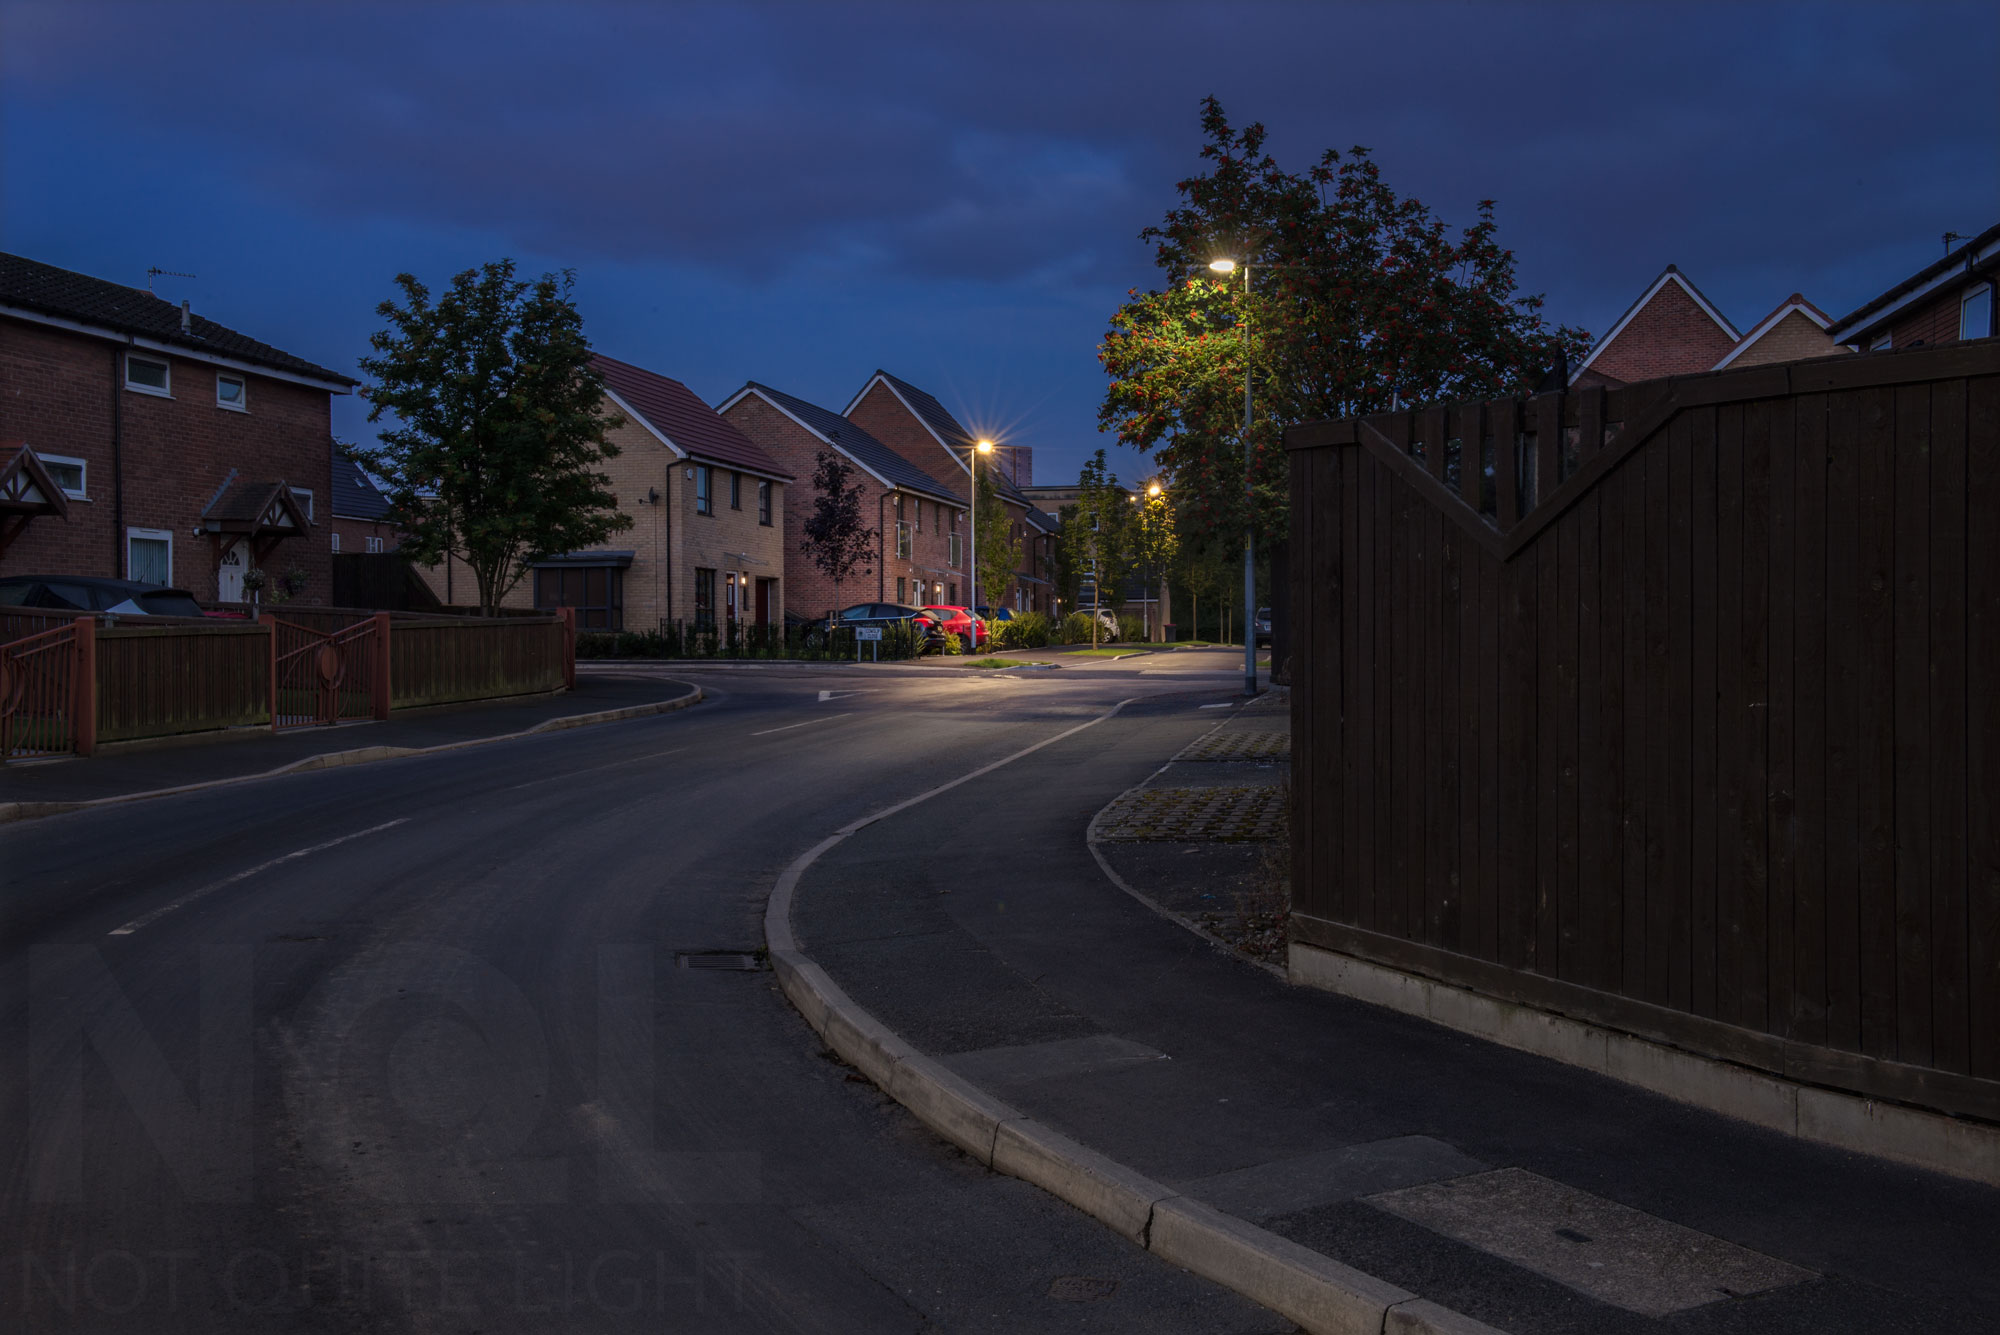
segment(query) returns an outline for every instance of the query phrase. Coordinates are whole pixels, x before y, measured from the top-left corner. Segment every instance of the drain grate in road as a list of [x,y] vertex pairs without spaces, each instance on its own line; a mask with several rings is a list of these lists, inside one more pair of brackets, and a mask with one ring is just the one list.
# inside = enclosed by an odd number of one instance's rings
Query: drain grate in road
[[763,970],[767,965],[758,953],[721,950],[676,952],[677,967],[693,970],[753,972]]

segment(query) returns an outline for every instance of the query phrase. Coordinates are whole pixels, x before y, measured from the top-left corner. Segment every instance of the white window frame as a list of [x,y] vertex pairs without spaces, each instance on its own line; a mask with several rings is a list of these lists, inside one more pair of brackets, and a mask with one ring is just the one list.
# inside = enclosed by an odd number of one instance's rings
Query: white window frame
[[341,549],[341,541],[339,532],[335,530],[330,532],[330,550],[334,553],[340,553]]
[[[247,413],[247,377],[239,374],[218,371],[216,378],[216,401],[218,407],[226,410]],[[240,390],[238,401],[233,403],[227,401],[222,397],[221,388],[225,381],[233,382],[239,386]]]
[[134,579],[131,544],[135,539],[152,541],[163,540],[167,543],[167,578],[163,583],[169,587],[175,587],[173,574],[174,568],[174,556],[173,531],[169,529],[154,529],[127,526],[125,538],[125,579]]
[[[1959,338],[1962,342],[1991,336],[1994,322],[1993,305],[2000,292],[1996,292],[1996,283],[1986,282],[1970,286],[1961,299]],[[1965,327],[1967,305],[1982,295],[1987,299],[1987,328],[1976,333],[1967,334]]]
[[[128,351],[124,361],[124,387],[129,391],[160,397],[171,398],[171,362],[168,358],[144,355]],[[160,387],[134,382],[131,376],[131,367],[135,361],[160,366],[163,372],[164,385]]]
[[365,553],[380,553],[384,551],[384,539],[378,536],[366,536],[364,540]]
[[316,522],[315,517],[314,494],[313,489],[294,486],[289,488],[295,499],[302,499],[304,507],[305,516],[309,523]]
[[74,466],[79,470],[80,478],[78,487],[73,490],[67,487],[61,489],[69,499],[88,500],[88,461],[81,458],[48,454],[36,450],[36,457],[46,465]]

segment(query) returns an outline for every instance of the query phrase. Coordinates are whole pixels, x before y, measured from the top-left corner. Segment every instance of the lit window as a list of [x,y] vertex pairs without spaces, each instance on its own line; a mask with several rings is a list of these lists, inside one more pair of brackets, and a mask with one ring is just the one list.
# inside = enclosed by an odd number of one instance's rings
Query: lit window
[[128,354],[126,358],[126,387],[133,391],[166,397],[170,397],[170,365],[165,361]]
[[1961,302],[1961,319],[1959,335],[1960,340],[1971,340],[1990,336],[1993,332],[1993,284],[1987,283],[1969,291]]
[[247,384],[243,377],[236,375],[219,373],[217,377],[216,397],[218,406],[230,410],[247,412]]
[[79,458],[41,454],[37,452],[36,457],[45,467],[52,481],[69,497],[75,499],[86,499],[87,462]]

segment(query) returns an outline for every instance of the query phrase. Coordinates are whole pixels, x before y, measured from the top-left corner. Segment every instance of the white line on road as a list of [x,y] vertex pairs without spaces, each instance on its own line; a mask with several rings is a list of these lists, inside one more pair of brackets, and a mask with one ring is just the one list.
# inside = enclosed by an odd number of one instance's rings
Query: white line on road
[[835,715],[818,718],[776,728],[753,732],[750,736],[761,736],[790,730],[822,722],[832,721],[851,716],[848,712]]
[[213,883],[112,930],[108,935],[126,935],[146,926],[167,914],[213,892],[294,860],[327,850],[339,845],[407,823],[410,818],[397,819],[278,857]]
[[1234,707],[1234,702],[1222,702],[1218,703],[1206,704],[1197,707],[1201,709],[1213,709],[1230,708]]
[[655,752],[649,752],[643,755],[551,775],[511,786],[507,791],[513,791],[540,784],[569,778],[581,774],[659,758],[677,753],[686,749],[682,747]]

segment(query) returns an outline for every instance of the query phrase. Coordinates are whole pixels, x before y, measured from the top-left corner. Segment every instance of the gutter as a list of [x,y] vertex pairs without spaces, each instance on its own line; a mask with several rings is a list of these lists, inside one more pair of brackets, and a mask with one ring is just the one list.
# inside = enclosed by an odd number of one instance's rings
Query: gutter
[[[1877,332],[1880,327],[1922,299],[2000,257],[2000,228],[1994,228],[1985,237],[1968,243],[1960,258],[1948,257],[1932,270],[1924,270],[1839,322],[1830,326],[1827,331],[1837,344],[1848,345]],[[1975,250],[1981,239],[1985,240],[1984,246]]]

